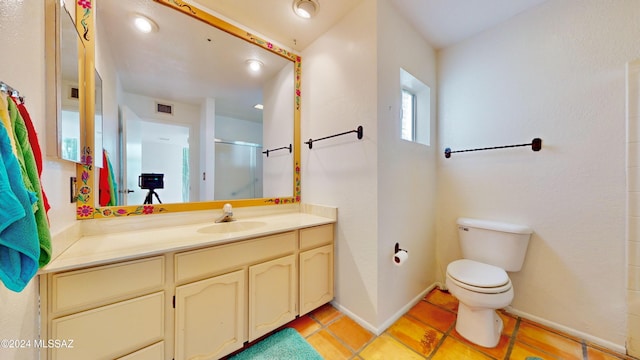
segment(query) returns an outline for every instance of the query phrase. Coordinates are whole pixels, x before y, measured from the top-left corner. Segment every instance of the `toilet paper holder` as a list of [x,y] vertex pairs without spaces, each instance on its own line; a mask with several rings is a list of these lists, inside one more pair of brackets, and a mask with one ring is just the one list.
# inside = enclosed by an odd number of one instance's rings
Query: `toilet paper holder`
[[403,251],[407,252],[408,254],[408,251],[404,249],[401,249],[399,243],[396,242],[395,245],[394,254],[395,254],[402,250]]

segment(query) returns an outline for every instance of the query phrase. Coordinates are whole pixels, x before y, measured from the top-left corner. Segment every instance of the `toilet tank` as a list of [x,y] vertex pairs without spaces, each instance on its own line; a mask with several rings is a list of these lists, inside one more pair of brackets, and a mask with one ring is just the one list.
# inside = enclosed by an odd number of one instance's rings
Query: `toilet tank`
[[507,271],[515,272],[521,270],[524,260],[529,240],[533,231],[528,226],[493,221],[465,218],[460,218],[457,220],[459,237],[463,258],[473,260],[499,267]]

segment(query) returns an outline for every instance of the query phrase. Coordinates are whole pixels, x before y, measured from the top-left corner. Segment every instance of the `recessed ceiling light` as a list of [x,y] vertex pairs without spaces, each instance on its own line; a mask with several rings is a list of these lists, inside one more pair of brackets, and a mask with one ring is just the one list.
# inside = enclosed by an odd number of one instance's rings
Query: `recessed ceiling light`
[[133,14],[133,21],[136,28],[140,31],[144,33],[149,33],[153,31],[158,31],[158,26],[154,21],[143,15],[139,14]]
[[254,108],[259,110],[263,110],[263,104],[258,104],[254,105]]
[[247,62],[251,71],[256,72],[260,71],[262,67],[264,64],[260,61],[256,59],[248,59]]
[[295,13],[299,16],[303,18],[308,19],[312,17],[316,14],[319,9],[319,3],[315,0],[294,0],[293,5],[293,9]]

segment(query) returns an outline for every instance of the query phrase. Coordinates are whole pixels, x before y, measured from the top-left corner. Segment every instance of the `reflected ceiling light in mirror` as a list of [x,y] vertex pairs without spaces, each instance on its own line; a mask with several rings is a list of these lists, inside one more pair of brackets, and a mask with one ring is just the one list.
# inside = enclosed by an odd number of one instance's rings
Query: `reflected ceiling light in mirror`
[[297,15],[303,18],[308,19],[314,16],[319,9],[319,3],[315,0],[294,0],[293,5],[293,9],[296,14]]
[[154,21],[143,15],[137,13],[132,15],[133,20],[135,28],[139,30],[140,32],[144,33],[157,32],[159,28],[157,24]]
[[254,108],[259,110],[263,110],[264,106],[263,108],[263,104],[258,104],[254,105]]
[[262,68],[264,64],[260,61],[256,59],[249,59],[248,61],[247,59],[247,63],[249,67],[249,69],[253,72],[259,72]]

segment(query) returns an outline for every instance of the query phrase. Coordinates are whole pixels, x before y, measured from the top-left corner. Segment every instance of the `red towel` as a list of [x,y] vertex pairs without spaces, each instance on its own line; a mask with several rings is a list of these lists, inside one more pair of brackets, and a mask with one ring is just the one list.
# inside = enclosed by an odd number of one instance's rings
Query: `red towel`
[[100,206],[107,206],[111,199],[111,192],[109,182],[109,163],[107,159],[106,151],[103,149],[103,166],[99,172],[99,200]]
[[[43,165],[41,147],[40,147],[35,128],[28,112],[24,104],[21,102],[16,101],[13,97],[12,100],[16,103],[18,110],[24,121],[27,128],[29,142],[33,152],[36,163],[39,178],[41,177]],[[42,190],[43,202],[45,207],[45,211],[48,212],[50,208],[50,205],[46,196],[44,189],[42,185],[42,181],[40,181]]]

